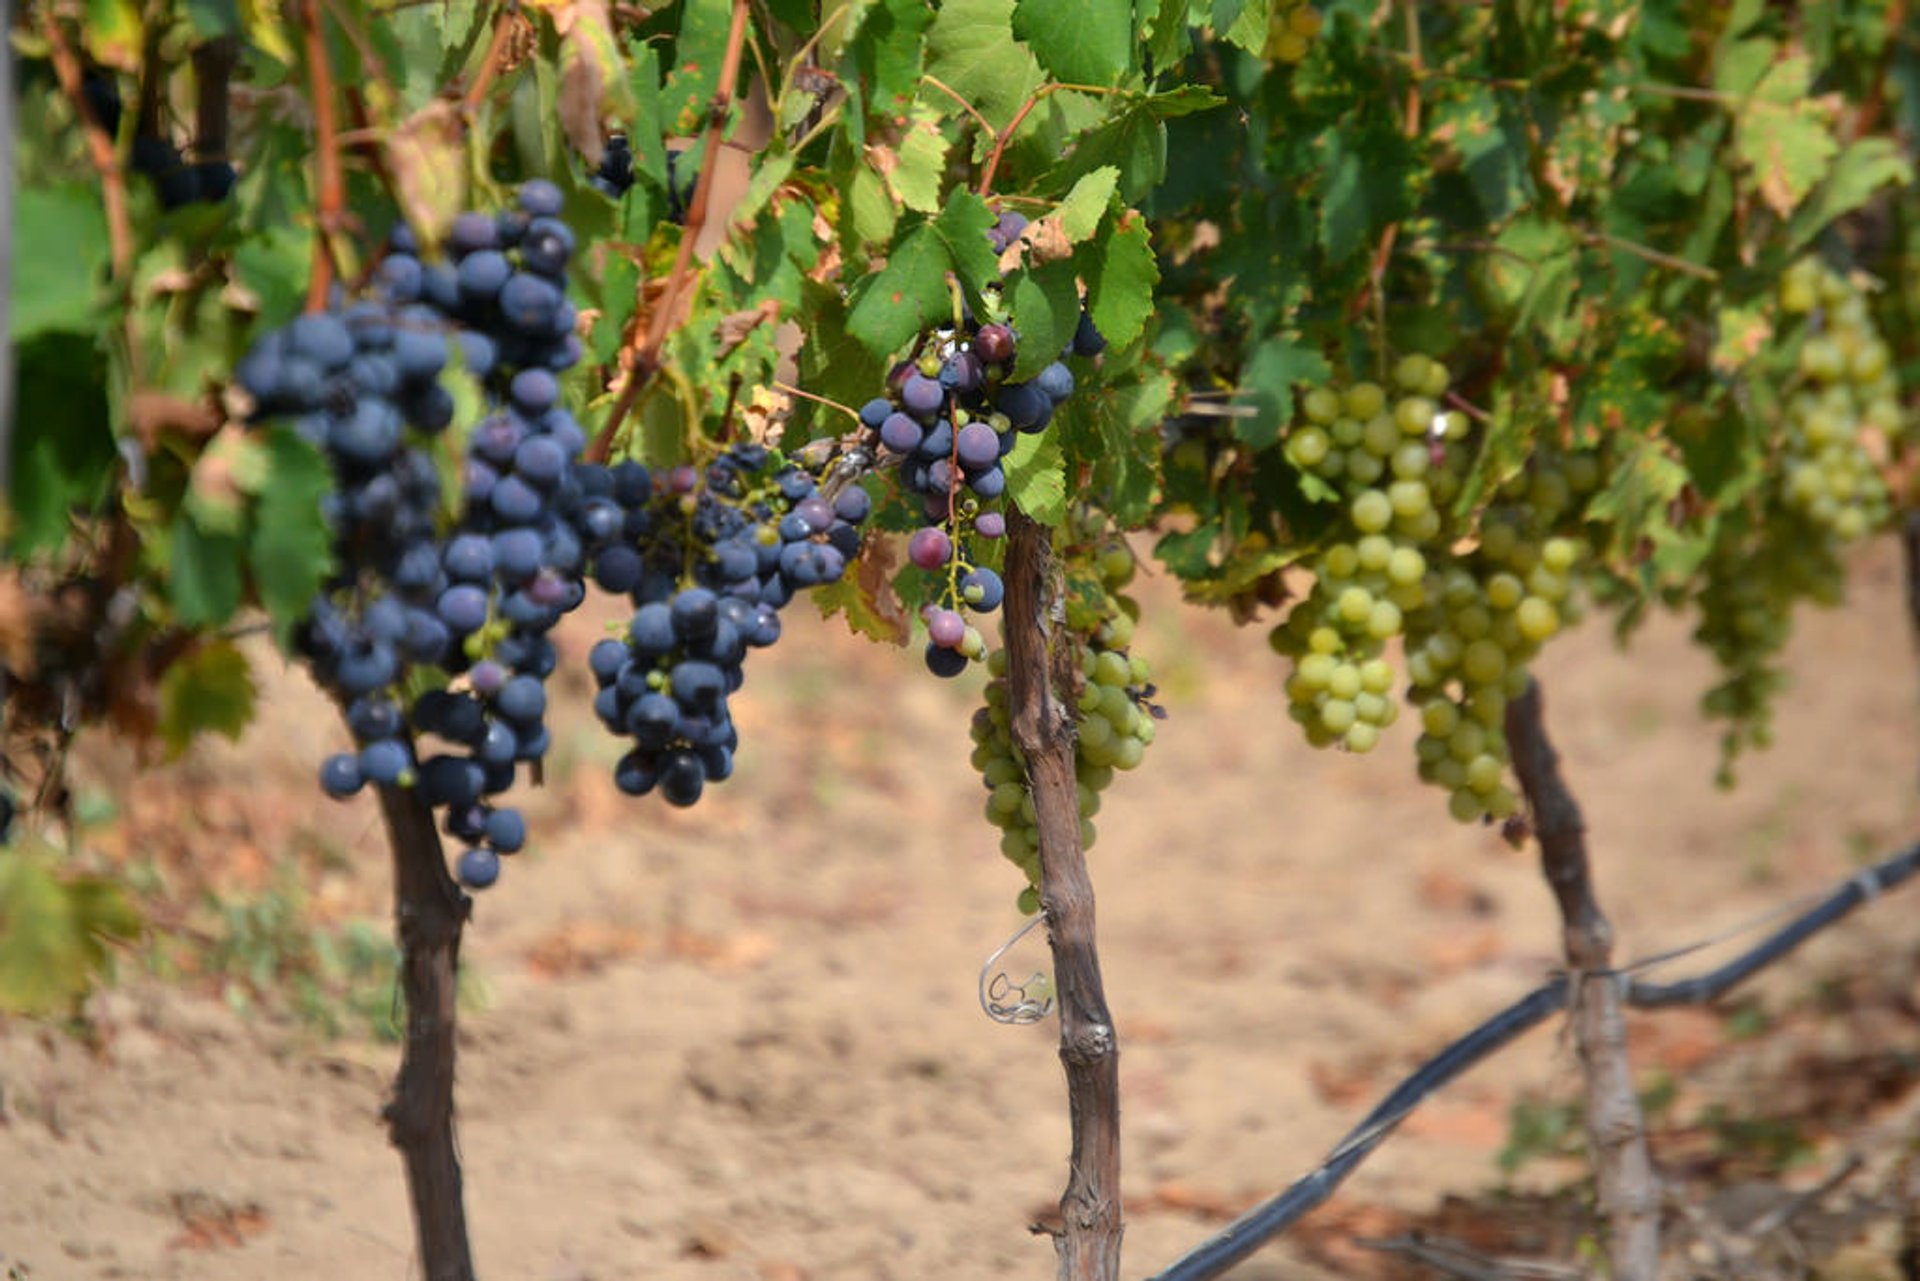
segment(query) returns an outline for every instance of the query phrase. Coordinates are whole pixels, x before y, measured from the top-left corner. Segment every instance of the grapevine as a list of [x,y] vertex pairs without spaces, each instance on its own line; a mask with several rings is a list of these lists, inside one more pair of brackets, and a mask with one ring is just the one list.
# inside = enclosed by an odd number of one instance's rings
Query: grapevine
[[[1078,726],[1075,741],[1075,765],[1082,848],[1093,845],[1101,797],[1118,772],[1137,768],[1155,737],[1155,721],[1165,713],[1151,700],[1156,692],[1149,663],[1130,652],[1140,606],[1121,591],[1134,577],[1135,560],[1124,544],[1116,542],[1095,550],[1070,578],[1072,592],[1067,605],[1067,628],[1080,656],[1081,684],[1077,702]],[[973,762],[989,795],[984,809],[988,821],[1001,830],[1001,853],[1025,873],[1029,883],[1017,899],[1020,912],[1039,911],[1040,857],[1039,833],[1024,755],[1013,741],[1008,707],[1007,650],[999,649],[989,656],[983,707],[977,709],[972,720]]]

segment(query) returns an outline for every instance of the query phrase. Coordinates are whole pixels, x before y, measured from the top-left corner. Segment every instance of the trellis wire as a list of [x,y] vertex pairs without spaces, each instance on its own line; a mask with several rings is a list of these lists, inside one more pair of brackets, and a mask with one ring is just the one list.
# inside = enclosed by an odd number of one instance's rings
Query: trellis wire
[[[1567,975],[1560,975],[1516,1001],[1446,1047],[1394,1088],[1333,1150],[1321,1164],[1277,1196],[1250,1211],[1154,1276],[1150,1281],[1206,1281],[1242,1261],[1329,1198],[1339,1185],[1426,1097],[1568,1004],[1570,987]],[[1920,843],[1859,873],[1745,953],[1700,977],[1664,984],[1631,979],[1632,970],[1669,959],[1672,954],[1612,972],[1625,985],[1628,1005],[1651,1009],[1708,1002],[1796,948],[1808,938],[1920,871]]]

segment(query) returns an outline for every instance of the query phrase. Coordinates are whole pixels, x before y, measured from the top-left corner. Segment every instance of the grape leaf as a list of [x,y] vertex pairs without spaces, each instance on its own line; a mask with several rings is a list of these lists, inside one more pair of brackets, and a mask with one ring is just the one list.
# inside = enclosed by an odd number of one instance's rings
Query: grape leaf
[[1012,28],[1013,0],[949,0],[939,8],[926,39],[927,71],[970,102],[997,129],[1004,128],[1045,78],[1030,49],[1016,39]]
[[1088,289],[1087,305],[1094,324],[1114,347],[1124,347],[1138,337],[1154,308],[1153,291],[1159,275],[1145,220],[1130,210],[1119,215],[1109,235],[1077,247],[1073,260]]
[[159,682],[160,717],[159,731],[172,757],[180,756],[200,732],[217,732],[236,742],[251,719],[257,691],[247,659],[231,642],[221,639],[204,644],[169,666]]
[[1111,86],[1131,70],[1133,37],[1130,7],[1110,0],[1017,0],[1011,20],[1014,33],[1028,44],[1042,67],[1056,80],[1070,83]]
[[1030,378],[1053,361],[1071,340],[1077,326],[1080,307],[1072,262],[1061,260],[1015,271],[1002,288],[1009,303],[1012,324],[1020,336],[1012,379],[1018,382]]
[[914,121],[906,131],[894,156],[894,163],[885,178],[902,205],[919,212],[932,213],[940,208],[939,192],[946,164],[948,140],[937,128],[934,118],[928,116]]
[[986,235],[997,219],[981,197],[963,187],[956,187],[932,226],[944,242],[954,271],[971,298],[978,301],[987,285],[999,279],[998,264]]
[[1116,166],[1102,166],[1082,176],[1052,213],[1070,244],[1078,244],[1092,236],[1106,213],[1117,187],[1119,172]]
[[104,356],[92,338],[68,333],[48,333],[17,348],[18,412],[13,419],[11,491],[15,554],[60,546],[67,538],[69,517],[73,508],[94,506],[107,491],[116,474],[117,453],[111,426],[106,389],[108,380]]
[[269,461],[268,478],[253,512],[253,534],[248,546],[249,564],[258,598],[270,616],[283,647],[289,642],[294,625],[308,613],[314,596],[331,567],[330,535],[320,514],[322,501],[334,485],[328,464],[320,452],[284,424],[274,424],[264,438]]
[[950,305],[945,280],[951,259],[941,235],[928,223],[911,229],[897,242],[884,268],[857,283],[846,329],[878,357],[890,356]]
[[1236,436],[1251,447],[1262,450],[1276,443],[1281,429],[1294,415],[1293,385],[1300,382],[1324,383],[1332,372],[1321,352],[1288,336],[1276,336],[1263,341],[1248,360],[1241,374],[1241,390],[1256,410],[1255,415],[1233,419]]
[[109,255],[105,219],[98,190],[77,182],[44,189],[16,188],[9,323],[9,338],[16,345],[49,331],[93,332],[98,289]]
[[1812,71],[1805,55],[1793,55],[1772,64],[1753,90],[1753,96],[1736,115],[1735,150],[1752,168],[1760,195],[1782,218],[1791,214],[1801,201],[1825,176],[1838,145],[1810,92]]
[[72,1012],[110,962],[107,940],[136,938],[141,920],[120,887],[104,878],[56,875],[48,852],[15,848],[0,854],[0,1013],[59,1017]]
[[1056,525],[1064,518],[1066,486],[1064,459],[1057,433],[1043,432],[1035,434],[1022,434],[1012,453],[1007,456],[1003,464],[1007,479],[1006,497],[1024,513],[1040,524]]
[[1387,225],[1404,217],[1412,210],[1415,157],[1411,143],[1388,121],[1376,121],[1368,125],[1335,133],[1328,142],[1326,187],[1321,213],[1321,240],[1332,263],[1344,262],[1362,245],[1374,242]]
[[246,550],[244,541],[236,535],[213,533],[201,529],[183,509],[171,525],[168,596],[179,622],[188,627],[217,625],[229,619],[238,608],[242,597],[241,561]]

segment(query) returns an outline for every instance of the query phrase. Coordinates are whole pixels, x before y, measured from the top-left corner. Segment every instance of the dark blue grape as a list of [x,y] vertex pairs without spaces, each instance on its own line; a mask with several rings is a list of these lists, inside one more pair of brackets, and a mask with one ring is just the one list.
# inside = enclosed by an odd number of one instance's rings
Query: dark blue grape
[[643,750],[635,750],[622,757],[615,767],[614,778],[617,788],[628,795],[643,796],[652,790],[658,779],[657,758],[654,753]]
[[901,388],[901,402],[908,413],[925,420],[930,419],[937,414],[945,402],[945,393],[939,382],[915,372],[906,379]]
[[512,275],[499,290],[499,306],[508,323],[525,334],[544,334],[551,328],[562,301],[562,295],[554,283],[540,276],[518,271]]
[[503,807],[489,814],[485,824],[485,839],[494,850],[503,854],[516,853],[524,847],[527,833],[524,819],[518,810]]
[[442,556],[442,562],[448,576],[457,582],[470,583],[483,583],[490,580],[494,569],[494,543],[484,535],[467,533],[457,535],[450,540]]
[[1057,405],[1070,397],[1074,389],[1074,380],[1071,370],[1063,363],[1056,361],[1044,367],[1032,383]]
[[460,295],[463,301],[474,306],[493,302],[514,275],[511,264],[504,253],[493,249],[481,249],[463,258],[456,269]]
[[385,739],[367,743],[359,752],[359,765],[361,772],[367,781],[384,786],[396,785],[411,771],[412,760],[405,743],[397,739]]
[[513,524],[530,524],[537,520],[544,509],[545,501],[534,487],[517,475],[506,475],[493,486],[489,499],[490,508],[501,519]]
[[359,791],[365,781],[357,756],[353,754],[337,754],[327,758],[323,763],[320,776],[322,788],[331,797],[343,799]]
[[463,851],[457,862],[457,877],[461,884],[471,889],[479,890],[488,888],[498,881],[501,865],[499,855],[493,850],[482,847],[472,847]]
[[539,720],[545,713],[547,702],[545,690],[540,680],[528,675],[519,675],[507,681],[495,699],[495,706],[504,717],[517,722],[531,723]]
[[685,590],[676,595],[669,608],[672,624],[677,635],[685,637],[701,637],[712,632],[718,622],[718,600],[714,593],[704,588],[694,587]]
[[441,594],[436,603],[436,614],[455,636],[464,636],[477,631],[485,625],[488,612],[488,592],[470,584],[459,584],[449,588]]
[[998,608],[1004,598],[1004,585],[999,575],[990,568],[982,566],[975,568],[960,579],[960,594],[970,607],[981,612],[990,612]]
[[1089,313],[1083,309],[1072,342],[1072,350],[1076,355],[1089,358],[1100,354],[1107,347],[1107,340],[1095,326]]
[[494,249],[498,243],[496,220],[487,214],[474,212],[465,212],[456,217],[448,233],[448,246],[456,255],[469,256],[477,251]]
[[691,752],[675,751],[667,754],[662,760],[658,777],[658,787],[663,797],[670,803],[679,807],[691,806],[700,799],[706,779],[705,771],[699,758]]
[[653,602],[642,606],[634,615],[630,627],[630,637],[634,649],[645,657],[657,657],[670,653],[677,641],[672,609],[662,602]]
[[561,213],[564,203],[563,194],[555,184],[546,179],[536,178],[525,181],[519,189],[518,198],[520,209],[535,219],[556,217]]

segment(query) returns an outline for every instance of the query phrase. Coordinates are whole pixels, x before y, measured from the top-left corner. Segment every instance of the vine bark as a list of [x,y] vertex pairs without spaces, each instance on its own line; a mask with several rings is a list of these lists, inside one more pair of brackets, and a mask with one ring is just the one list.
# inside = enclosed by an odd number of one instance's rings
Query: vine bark
[[1608,1221],[1608,1256],[1615,1281],[1658,1281],[1660,1184],[1652,1162],[1626,1045],[1622,988],[1611,968],[1612,933],[1593,888],[1582,813],[1561,775],[1557,755],[1545,730],[1542,689],[1531,680],[1525,693],[1507,706],[1506,727],[1516,773],[1532,814],[1544,874],[1555,897],[1563,923],[1563,947],[1570,972],[1573,1038],[1587,1088],[1586,1121],[1601,1209]]
[[1067,1079],[1071,1128],[1070,1175],[1060,1203],[1064,1226],[1055,1239],[1060,1281],[1114,1281],[1119,1276],[1122,1229],[1117,1038],[1104,996],[1096,942],[1094,894],[1080,839],[1072,695],[1081,676],[1076,647],[1058,642],[1063,619],[1062,582],[1048,531],[1013,508],[1010,512],[1004,626],[1008,654],[1009,704],[1012,739],[1024,755],[1040,833],[1042,910],[1047,918],[1060,1020],[1060,1055]]
[[473,1281],[474,1273],[464,1214],[461,1171],[453,1126],[459,944],[471,905],[448,871],[432,812],[413,789],[382,787],[379,796],[394,865],[396,930],[401,950],[400,979],[406,1007],[405,1047],[392,1098],[383,1110],[391,1140],[403,1155],[422,1271],[426,1281]]

